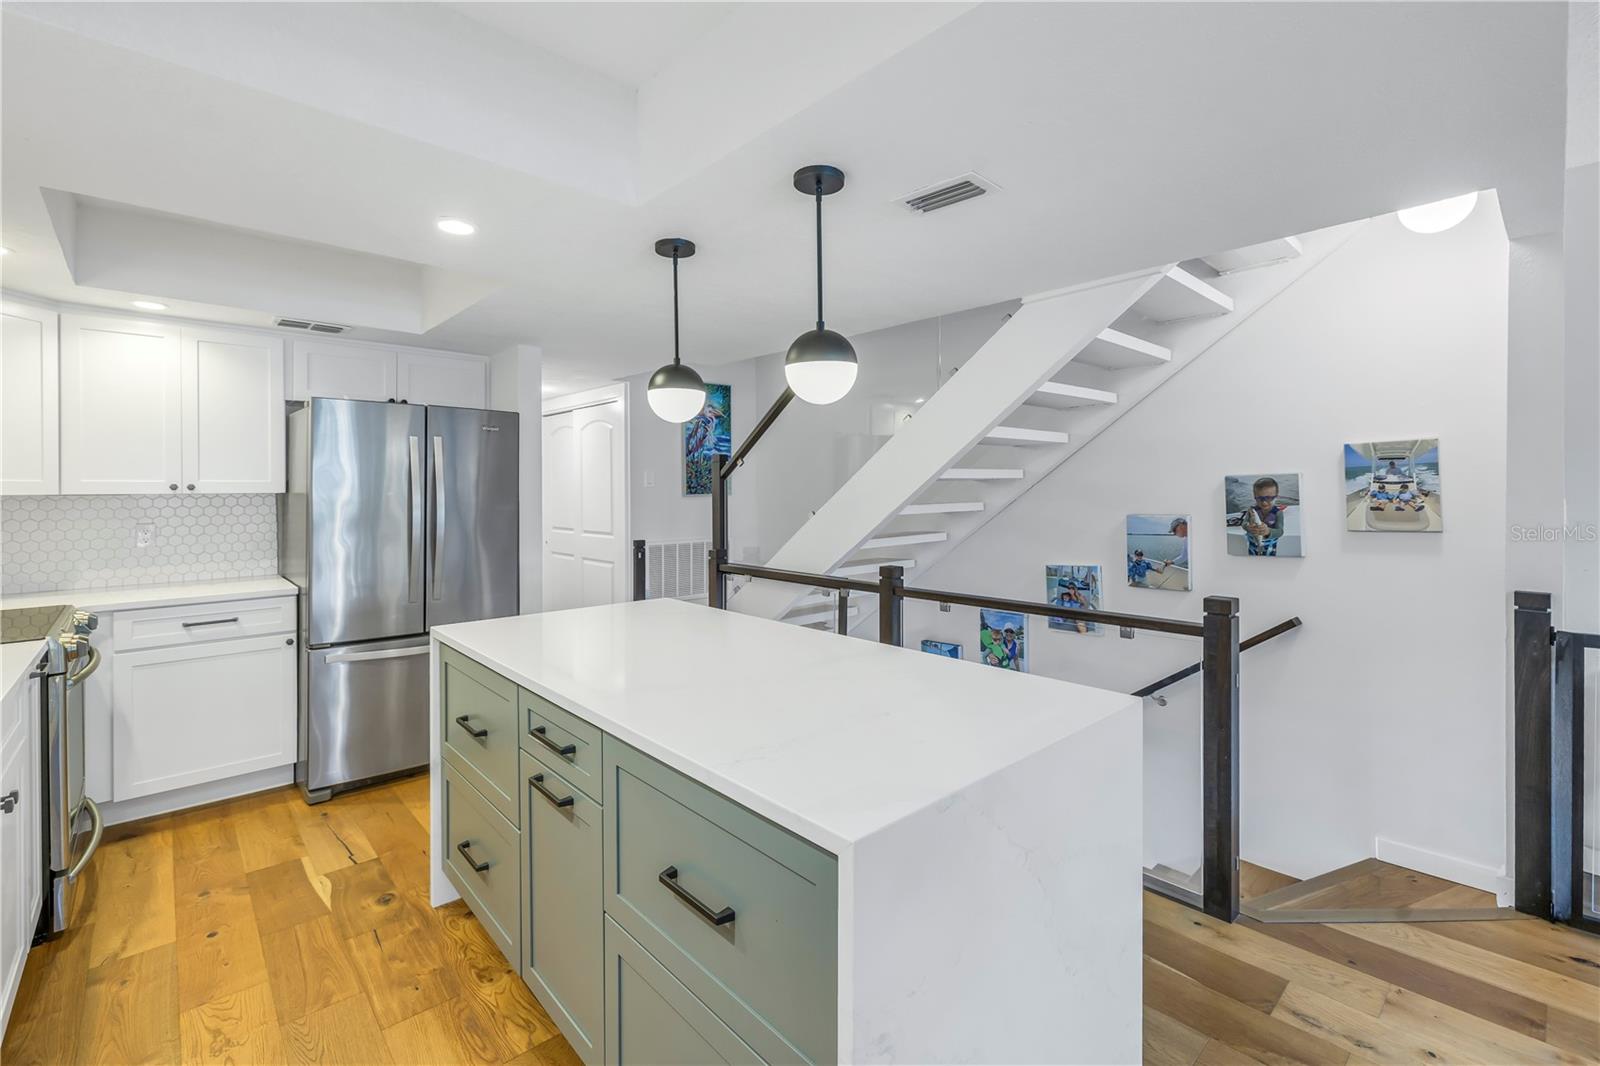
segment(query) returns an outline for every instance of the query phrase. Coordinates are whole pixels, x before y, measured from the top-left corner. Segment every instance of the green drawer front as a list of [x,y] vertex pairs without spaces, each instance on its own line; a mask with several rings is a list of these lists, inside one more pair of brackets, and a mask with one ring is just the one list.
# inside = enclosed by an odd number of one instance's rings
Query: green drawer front
[[763,1060],[724,1023],[616,923],[605,920],[606,1063],[615,1066],[709,1066],[713,1064],[761,1064]]
[[[445,836],[445,871],[514,968],[520,968],[520,910],[519,895],[520,833],[500,815],[451,763],[444,766],[443,813]],[[486,869],[474,870],[472,863],[486,865]],[[467,844],[466,855],[458,846]]]
[[601,807],[550,766],[525,752],[520,759],[524,785],[522,904],[524,976],[581,1059],[592,1066],[600,1066],[604,1026],[603,995],[602,816]]
[[521,748],[560,770],[561,774],[595,801],[605,803],[601,759],[601,731],[540,696],[522,688],[518,693],[522,713]]
[[[767,1061],[833,1061],[837,1056],[836,1001],[837,873],[834,857],[609,737],[604,752],[609,800],[605,807],[605,910]],[[676,869],[676,885],[705,905],[706,915],[662,882],[668,868]],[[717,926],[707,916],[729,907],[734,920]]]
[[441,645],[440,694],[446,751],[457,755],[461,771],[507,819],[515,822],[518,817],[518,733],[517,687],[510,681],[447,646]]

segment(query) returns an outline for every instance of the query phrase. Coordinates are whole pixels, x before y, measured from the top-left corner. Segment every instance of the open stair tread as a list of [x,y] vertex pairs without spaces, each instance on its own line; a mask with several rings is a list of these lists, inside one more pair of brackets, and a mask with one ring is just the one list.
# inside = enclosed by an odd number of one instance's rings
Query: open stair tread
[[1302,245],[1297,237],[1288,236],[1203,257],[1202,261],[1222,275],[1230,274],[1284,262],[1298,257],[1302,251]]
[[943,480],[1012,480],[1021,479],[1025,472],[1020,468],[993,468],[951,467],[938,476]]
[[1061,431],[1013,426],[997,426],[983,437],[983,443],[989,445],[1016,446],[1043,446],[1069,443],[1069,433]]
[[1166,272],[1149,291],[1139,298],[1133,309],[1136,314],[1150,322],[1167,322],[1230,313],[1234,306],[1233,298],[1181,267],[1175,266]]
[[[1073,361],[1112,370],[1135,369],[1171,362],[1171,349],[1119,330],[1108,328],[1103,330],[1075,356]],[[1101,390],[1086,390],[1094,393]]]
[[878,534],[862,544],[861,550],[867,551],[885,548],[944,542],[950,537],[946,531],[928,530]]
[[911,517],[931,515],[981,512],[986,508],[982,501],[957,501],[955,502],[931,502],[910,504],[902,508],[897,514],[901,517]]
[[867,574],[876,575],[882,566],[899,566],[906,569],[914,568],[916,564],[915,559],[863,559],[849,562],[830,571],[833,576],[842,577],[852,577]]

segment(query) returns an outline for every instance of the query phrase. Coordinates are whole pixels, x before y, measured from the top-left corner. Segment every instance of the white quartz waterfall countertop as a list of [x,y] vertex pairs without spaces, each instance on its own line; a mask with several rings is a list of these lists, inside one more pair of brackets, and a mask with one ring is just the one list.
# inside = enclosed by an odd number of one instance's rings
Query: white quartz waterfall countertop
[[439,626],[431,631],[438,640],[836,855],[913,812],[922,810],[1139,702],[1132,696],[908,650],[674,600],[653,600]]

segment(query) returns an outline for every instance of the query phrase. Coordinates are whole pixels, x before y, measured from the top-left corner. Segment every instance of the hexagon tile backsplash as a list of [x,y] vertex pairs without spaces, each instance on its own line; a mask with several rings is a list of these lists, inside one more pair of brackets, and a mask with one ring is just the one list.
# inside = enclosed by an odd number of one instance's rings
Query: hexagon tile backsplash
[[[7,497],[0,500],[0,593],[13,594],[83,588],[110,588],[276,575],[277,567],[275,496],[268,494],[174,496],[122,495]],[[136,546],[140,525],[153,527],[150,545]]]

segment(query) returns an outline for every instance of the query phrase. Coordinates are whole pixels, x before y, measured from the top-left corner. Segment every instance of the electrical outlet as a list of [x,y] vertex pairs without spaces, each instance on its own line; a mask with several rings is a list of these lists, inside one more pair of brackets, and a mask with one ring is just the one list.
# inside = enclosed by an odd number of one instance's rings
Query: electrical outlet
[[134,547],[140,549],[148,548],[152,546],[155,539],[155,526],[153,522],[142,522],[136,524],[134,528]]

